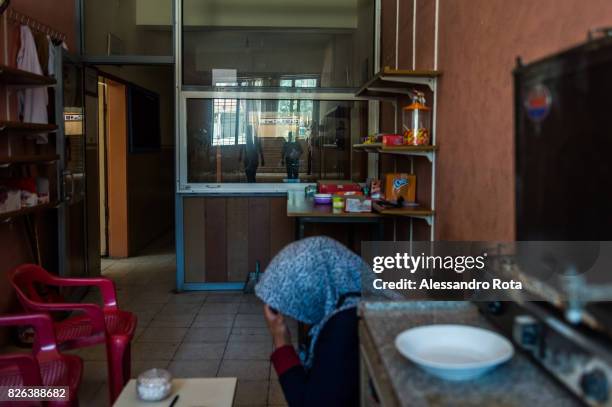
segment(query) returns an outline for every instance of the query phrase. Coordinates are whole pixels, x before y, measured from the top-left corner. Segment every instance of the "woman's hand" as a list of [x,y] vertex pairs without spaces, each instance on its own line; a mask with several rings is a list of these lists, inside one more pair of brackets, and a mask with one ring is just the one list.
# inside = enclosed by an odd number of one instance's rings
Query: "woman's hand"
[[283,346],[290,345],[291,341],[290,333],[285,322],[283,315],[277,312],[272,310],[267,304],[264,304],[264,316],[266,320],[269,330],[273,339],[274,348],[277,349]]

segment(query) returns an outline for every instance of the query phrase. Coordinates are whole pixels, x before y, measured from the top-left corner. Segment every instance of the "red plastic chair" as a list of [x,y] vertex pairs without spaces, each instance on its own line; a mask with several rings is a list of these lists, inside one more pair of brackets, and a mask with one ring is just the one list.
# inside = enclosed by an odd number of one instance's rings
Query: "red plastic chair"
[[53,323],[49,316],[44,314],[29,314],[23,315],[0,316],[0,326],[32,326],[35,331],[35,342],[31,354],[20,353],[0,355],[0,386],[4,387],[35,386],[68,386],[68,399],[64,401],[50,401],[45,405],[52,406],[78,406],[78,388],[81,381],[83,364],[81,358],[73,355],[63,355],[58,352],[53,330]]
[[[117,306],[116,295],[114,284],[111,280],[104,278],[61,278],[53,275],[37,265],[27,264],[18,267],[9,273],[9,279],[16,291],[19,299],[24,308],[30,312],[76,311],[83,313],[54,323],[55,333],[60,349],[74,349],[102,343],[106,344],[110,398],[111,404],[116,400],[124,386],[130,378],[130,344],[135,332],[137,321],[136,316],[132,313],[119,310]],[[65,287],[70,286],[95,286],[100,289],[103,301],[103,308],[95,304],[67,303],[54,303],[46,302],[36,289],[37,285]]]

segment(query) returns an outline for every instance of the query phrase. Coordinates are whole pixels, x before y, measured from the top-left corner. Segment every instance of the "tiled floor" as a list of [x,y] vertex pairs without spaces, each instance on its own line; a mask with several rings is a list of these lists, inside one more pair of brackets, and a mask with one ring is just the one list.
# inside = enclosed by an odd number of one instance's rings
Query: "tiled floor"
[[[272,343],[262,315],[262,303],[252,295],[246,295],[239,292],[220,293],[202,292],[177,294],[173,292],[175,273],[175,254],[168,243],[158,242],[150,247],[144,255],[124,260],[102,260],[103,275],[115,281],[120,307],[135,312],[138,317],[138,328],[132,351],[132,375],[136,376],[144,370],[154,367],[168,368],[175,377],[238,377],[238,386],[235,401],[235,406],[281,406],[286,404],[275,373],[269,362]],[[108,393],[104,349],[100,346],[76,351],[84,360],[85,367],[83,380],[80,390],[80,402],[82,406],[108,406]],[[90,292],[86,301],[97,300],[98,295]],[[295,323],[291,328],[295,336]]]

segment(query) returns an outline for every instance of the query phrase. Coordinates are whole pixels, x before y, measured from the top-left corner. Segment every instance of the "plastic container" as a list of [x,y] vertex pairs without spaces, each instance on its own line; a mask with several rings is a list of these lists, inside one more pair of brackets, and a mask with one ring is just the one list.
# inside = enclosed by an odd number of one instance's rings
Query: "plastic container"
[[409,105],[403,108],[402,117],[402,123],[404,144],[415,146],[430,145],[431,143],[430,129],[431,117],[431,112],[430,108],[426,106],[425,98],[423,93],[417,92],[413,98],[413,102]]
[[399,146],[403,145],[405,141],[403,136],[399,134],[385,134],[383,137],[383,145],[388,147]]
[[314,195],[314,200],[315,204],[322,205],[327,205],[331,204],[332,200],[332,195],[330,194],[319,193]]
[[154,368],[144,372],[138,376],[136,387],[138,397],[144,401],[159,401],[165,399],[171,394],[172,386],[172,376],[167,370]]

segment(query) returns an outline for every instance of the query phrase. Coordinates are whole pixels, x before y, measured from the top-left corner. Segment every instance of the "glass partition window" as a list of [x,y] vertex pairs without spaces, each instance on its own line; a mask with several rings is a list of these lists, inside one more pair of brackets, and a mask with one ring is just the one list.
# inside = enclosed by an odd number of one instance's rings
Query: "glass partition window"
[[84,29],[84,40],[85,54],[91,56],[128,55],[165,56],[173,56],[173,0],[87,0],[83,3]]
[[186,99],[187,171],[187,183],[265,182],[269,183],[280,182],[310,181],[321,179],[336,179],[364,181],[367,163],[361,154],[352,156],[351,147],[367,130],[367,103],[362,101],[285,100],[219,99]]
[[183,18],[182,41],[183,84],[188,86],[247,87],[260,87],[283,88],[287,87],[352,88],[361,86],[373,73],[375,0],[269,0],[263,1],[241,0],[182,0]]

